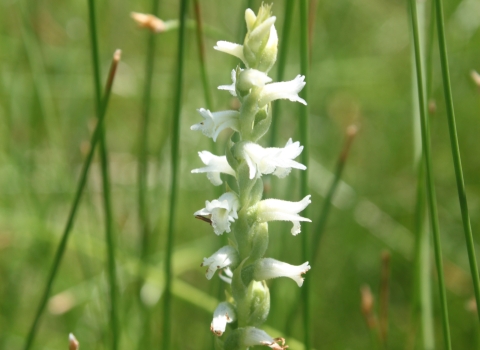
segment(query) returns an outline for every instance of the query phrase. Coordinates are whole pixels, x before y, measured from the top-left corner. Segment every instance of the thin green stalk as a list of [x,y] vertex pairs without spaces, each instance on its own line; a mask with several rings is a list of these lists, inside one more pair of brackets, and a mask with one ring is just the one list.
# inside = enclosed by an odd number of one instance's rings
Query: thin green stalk
[[[309,101],[309,85],[313,82],[309,80],[309,57],[308,20],[309,0],[300,0],[300,66],[301,74],[305,76],[307,83],[301,92],[301,96],[304,100]],[[310,279],[307,278],[302,290],[304,338],[305,350],[311,350],[310,301]],[[300,138],[304,148],[301,157],[301,161],[308,169],[309,149],[309,137],[308,133],[309,127],[309,106],[300,106]],[[310,261],[310,241],[308,225],[304,225],[302,236],[302,249],[303,261]],[[304,170],[301,174],[300,189],[301,197],[308,195],[308,172]],[[306,217],[309,217],[307,208],[304,212]]]
[[164,297],[163,320],[163,345],[162,349],[170,349],[171,323],[172,325],[171,312],[172,276],[172,261],[173,242],[175,227],[175,219],[177,195],[177,188],[179,157],[179,143],[182,91],[183,87],[182,85],[184,70],[185,25],[187,13],[188,0],[182,0],[180,4],[179,14],[180,22],[178,42],[176,84],[172,125],[171,164],[171,184],[169,221],[167,235],[165,265],[165,286]]
[[[115,253],[113,231],[113,225],[108,166],[108,160],[106,140],[104,125],[102,125],[100,129],[99,149],[101,166],[101,171],[103,190],[103,197],[105,217],[105,236],[107,248],[107,267],[109,284],[110,312],[111,341],[113,350],[117,350],[120,337],[119,325],[117,313],[117,290],[115,260]],[[97,118],[100,118],[102,111],[100,71],[95,9],[94,0],[88,0],[89,21],[93,70],[94,86],[94,93],[96,104],[96,108]]]
[[413,33],[418,90],[420,109],[421,124],[422,144],[422,148],[426,174],[427,192],[427,197],[434,244],[434,252],[437,270],[441,307],[444,341],[446,349],[451,349],[451,342],[448,318],[448,309],[446,295],[440,237],[439,231],[438,216],[435,194],[430,145],[429,123],[427,117],[427,104],[425,98],[425,90],[423,70],[423,65],[421,56],[416,5],[415,0],[410,0],[410,8]]
[[200,69],[202,82],[204,93],[205,101],[207,109],[212,110],[213,106],[213,102],[212,97],[211,90],[206,67],[206,59],[204,38],[203,31],[203,23],[201,13],[201,9],[199,0],[194,0],[194,4],[196,23],[196,34],[198,51],[199,55]]
[[470,271],[473,283],[475,297],[477,305],[477,312],[480,322],[480,284],[478,268],[476,260],[475,251],[467,200],[460,154],[458,140],[452,94],[448,63],[444,23],[443,4],[441,0],[435,0],[436,8],[438,37],[442,74],[447,115],[452,154],[456,178],[458,194],[465,237],[470,267]]
[[[140,264],[140,269],[139,274],[140,278],[137,291],[139,300],[143,314],[143,322],[141,338],[138,345],[139,349],[150,348],[150,339],[151,319],[149,310],[143,303],[141,299],[141,288],[145,278],[144,265],[150,253],[149,248],[151,244],[150,239],[150,228],[149,211],[147,198],[148,168],[148,133],[150,116],[151,100],[151,93],[155,59],[154,58],[156,43],[156,33],[148,32],[146,59],[145,64],[145,80],[142,109],[142,115],[140,131],[138,162],[138,211],[141,236],[141,250],[140,257],[144,264]],[[159,9],[159,0],[152,0],[152,10],[151,14],[157,16]]]
[[323,207],[318,220],[316,220],[316,225],[313,231],[314,232],[312,248],[311,262],[311,266],[314,266],[316,260],[319,254],[320,242],[323,235],[332,204],[332,200],[335,194],[343,172],[346,161],[348,157],[351,145],[357,132],[357,127],[352,126],[347,129],[345,142],[337,162],[336,168],[332,182],[325,198]]
[[113,59],[108,80],[106,85],[105,94],[103,99],[102,108],[96,127],[90,141],[90,149],[84,163],[78,185],[72,205],[62,237],[54,258],[53,264],[50,270],[46,285],[42,296],[33,322],[29,331],[24,349],[26,350],[30,349],[33,343],[40,320],[50,295],[52,286],[58,271],[68,240],[74,221],[78,207],[86,182],[89,168],[92,161],[96,145],[100,137],[101,130],[104,120],[111,92],[113,81],[118,63],[120,59],[120,55],[117,51]]
[[[277,81],[283,81],[285,71],[287,56],[289,48],[289,41],[293,20],[294,9],[295,1],[285,0],[284,20],[283,25],[282,36],[281,41],[282,45],[280,45],[277,63]],[[271,147],[275,146],[277,139],[279,121],[280,113],[280,100],[278,100],[273,102],[272,111],[272,121],[270,129],[270,140],[269,142]]]

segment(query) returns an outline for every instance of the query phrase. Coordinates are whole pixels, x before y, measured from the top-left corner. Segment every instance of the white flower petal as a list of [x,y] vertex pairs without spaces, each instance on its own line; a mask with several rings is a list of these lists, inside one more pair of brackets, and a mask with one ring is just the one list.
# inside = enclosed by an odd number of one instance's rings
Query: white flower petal
[[226,328],[226,324],[229,323],[234,322],[236,318],[235,308],[230,303],[226,302],[221,302],[217,307],[214,312],[214,314],[210,329],[215,335],[220,336],[224,333]]
[[211,137],[215,142],[217,138],[219,133],[226,128],[230,128],[238,132],[239,124],[239,112],[234,110],[229,110],[216,112],[212,112],[206,109],[201,108],[197,110],[204,119],[205,120],[192,126],[191,125],[191,130],[197,130],[202,131],[205,136]]
[[305,76],[298,75],[294,80],[286,82],[280,82],[268,84],[262,89],[261,95],[258,104],[260,108],[270,102],[274,100],[281,99],[288,99],[293,102],[299,102],[305,105],[307,104],[306,101],[299,97],[298,93],[302,90],[306,83],[304,82]]
[[[264,331],[260,329],[253,327],[245,327],[244,332],[243,345],[247,347],[258,345],[262,345],[270,347],[271,349],[280,350],[287,349],[285,348],[289,347],[284,345],[284,340],[281,338],[277,338],[275,339],[270,336]],[[278,342],[282,342],[281,346]]]
[[310,270],[310,266],[308,262],[298,266],[293,265],[270,258],[265,258],[257,261],[255,265],[255,269],[254,276],[255,280],[259,281],[281,277],[286,277],[290,278],[296,282],[300,288],[303,284],[304,278],[301,276],[309,270]]
[[[232,84],[230,85],[222,85],[217,88],[220,90],[224,90],[229,91],[231,95],[236,97],[237,96],[236,91],[236,71],[234,68],[231,72],[231,76]],[[242,68],[241,71],[243,70]]]
[[243,45],[238,44],[225,41],[218,41],[216,46],[214,46],[214,49],[219,51],[224,52],[239,58],[241,60],[246,64],[247,64],[243,53]]
[[227,267],[233,264],[237,264],[239,259],[237,251],[231,246],[224,246],[208,258],[204,258],[201,266],[207,266],[206,278],[210,280],[213,276],[216,271]]
[[291,232],[294,236],[300,232],[299,222],[304,221],[311,222],[311,220],[307,218],[301,217],[298,213],[306,208],[311,203],[310,194],[298,202],[293,202],[274,199],[268,199],[260,201],[257,205],[257,219],[259,222],[278,221],[290,221],[294,224]]
[[226,156],[217,156],[208,151],[203,151],[198,153],[202,161],[206,166],[202,168],[194,169],[190,172],[195,173],[207,173],[207,178],[211,181],[213,185],[217,186],[223,183],[220,177],[220,173],[223,173],[231,175],[235,177],[236,176],[235,172],[228,163]]
[[230,232],[230,224],[235,221],[238,217],[237,211],[240,205],[238,197],[235,193],[231,192],[225,193],[217,199],[210,202],[208,201],[204,202],[206,203],[205,208],[204,208],[194,213],[196,215],[209,216],[212,222],[212,226],[214,230],[215,234],[219,235],[225,232]]

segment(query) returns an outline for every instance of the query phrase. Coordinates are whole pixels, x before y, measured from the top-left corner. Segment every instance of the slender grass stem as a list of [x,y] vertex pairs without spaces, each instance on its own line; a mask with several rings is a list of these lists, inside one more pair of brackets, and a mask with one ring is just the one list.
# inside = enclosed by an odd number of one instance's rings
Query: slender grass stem
[[410,0],[410,9],[413,34],[418,90],[420,109],[421,124],[422,144],[422,148],[426,174],[427,192],[427,198],[431,223],[433,234],[434,248],[434,252],[437,270],[440,299],[443,330],[444,341],[446,349],[451,349],[451,342],[448,315],[448,310],[444,277],[440,237],[433,175],[430,145],[429,123],[427,117],[427,105],[425,97],[425,90],[423,69],[423,65],[420,47],[417,13],[415,0]]
[[[294,9],[295,1],[287,0],[285,1],[284,20],[283,25],[282,36],[280,41],[283,45],[280,45],[277,63],[277,81],[284,81],[284,76],[288,52],[289,50],[289,39],[291,34],[291,30],[293,22]],[[269,142],[271,147],[274,147],[277,141],[279,120],[280,114],[280,100],[273,101],[272,112],[272,121],[270,129],[270,140]]]
[[442,74],[447,116],[452,154],[456,178],[458,194],[464,231],[469,261],[470,267],[470,271],[473,283],[475,297],[477,305],[477,312],[480,322],[480,284],[478,268],[476,260],[475,251],[467,200],[460,154],[458,139],[453,102],[451,87],[451,83],[448,65],[448,59],[445,34],[444,21],[443,4],[441,0],[436,0],[436,14],[437,30]]
[[33,343],[40,320],[49,298],[54,280],[57,274],[68,240],[79,204],[87,179],[88,171],[92,161],[96,145],[100,137],[102,127],[105,117],[117,66],[120,59],[120,54],[118,50],[115,54],[112,62],[103,100],[101,112],[97,124],[90,141],[90,149],[83,166],[77,188],[72,205],[62,237],[56,252],[52,266],[50,270],[46,285],[42,296],[33,322],[29,331],[24,349],[26,350],[30,349]]
[[196,34],[199,57],[201,76],[204,93],[205,101],[208,110],[212,110],[213,106],[213,101],[211,91],[210,83],[208,77],[206,65],[206,59],[204,38],[203,29],[203,24],[200,4],[199,0],[194,0],[194,10],[196,21]]
[[[103,191],[103,198],[105,218],[105,236],[107,248],[107,266],[109,285],[110,309],[111,344],[113,350],[118,349],[120,337],[119,323],[117,314],[118,310],[115,259],[115,252],[113,232],[113,221],[111,200],[110,185],[108,170],[108,157],[104,123],[100,128],[99,151],[100,155],[101,171]],[[94,0],[88,0],[89,22],[89,29],[90,34],[94,84],[94,92],[96,103],[97,118],[99,119],[102,112],[102,104],[98,47],[95,7]]]
[[387,344],[388,344],[388,311],[389,302],[390,280],[390,262],[391,254],[387,251],[382,252],[381,260],[382,264],[381,279],[379,299],[379,330],[380,338],[383,344],[383,348],[388,348]]
[[[301,62],[300,66],[301,74],[305,76],[307,83],[301,93],[302,98],[308,101],[309,93],[309,85],[311,82],[309,79],[309,55],[308,20],[309,0],[300,0],[300,58]],[[309,279],[306,279],[306,282],[302,289],[303,314],[304,336],[305,350],[311,350],[310,308],[310,286]],[[308,133],[309,127],[309,107],[301,105],[300,110],[300,135],[301,141],[304,147],[301,157],[302,162],[308,169],[309,151],[309,137]],[[304,225],[302,236],[302,253],[304,261],[309,261],[310,257],[310,241],[308,225]],[[308,172],[304,170],[301,174],[300,189],[301,197],[308,195]],[[308,217],[308,209],[303,212]]]
[[[148,136],[151,102],[151,93],[154,70],[156,39],[157,34],[148,30],[147,49],[145,64],[145,82],[143,94],[142,115],[139,138],[138,165],[137,173],[138,189],[138,209],[139,227],[141,234],[141,241],[140,256],[143,263],[139,265],[139,275],[140,277],[137,291],[139,300],[139,305],[144,305],[141,299],[141,288],[145,279],[145,274],[144,267],[150,253],[149,248],[151,244],[150,235],[151,230],[150,228],[149,209],[147,197],[148,169]],[[145,306],[142,307],[143,317],[143,332],[141,335],[141,341],[139,341],[139,349],[150,348],[150,337],[151,319],[149,310]],[[151,7],[152,15],[157,16],[159,9],[159,0],[152,0]]]
[[171,327],[172,322],[171,317],[172,276],[172,261],[173,242],[175,227],[175,219],[178,185],[177,187],[178,175],[179,155],[180,119],[181,115],[182,91],[182,85],[184,69],[185,25],[187,14],[188,0],[182,0],[180,4],[179,14],[180,22],[178,41],[176,83],[174,103],[174,110],[172,123],[171,166],[171,184],[169,221],[167,234],[165,264],[165,284],[163,316],[163,349],[171,349],[170,343]]
[[352,143],[357,132],[357,128],[355,126],[351,126],[347,129],[346,138],[342,150],[337,161],[336,169],[334,175],[332,182],[325,198],[323,207],[320,213],[319,219],[316,220],[316,225],[313,231],[314,232],[312,248],[311,263],[312,267],[315,263],[319,255],[320,242],[324,232],[332,204],[332,200],[336,192],[336,190],[341,179],[346,161],[347,160]]

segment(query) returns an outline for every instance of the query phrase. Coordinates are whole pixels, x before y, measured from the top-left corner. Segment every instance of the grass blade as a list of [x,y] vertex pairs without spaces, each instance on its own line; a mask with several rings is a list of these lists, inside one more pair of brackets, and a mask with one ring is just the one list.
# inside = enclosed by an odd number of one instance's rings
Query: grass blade
[[57,274],[68,240],[71,230],[73,226],[75,217],[78,207],[86,182],[88,173],[93,157],[96,145],[99,139],[106,112],[116,70],[120,57],[117,51],[112,62],[103,100],[101,112],[95,129],[90,141],[90,149],[83,166],[74,199],[60,243],[57,249],[51,269],[33,322],[29,331],[24,349],[26,350],[30,349],[33,343],[40,320],[51,292],[52,286]]
[[182,0],[180,4],[179,16],[180,22],[178,41],[176,83],[174,103],[174,110],[172,123],[171,168],[171,189],[169,205],[169,217],[166,246],[165,261],[165,284],[163,316],[163,349],[170,349],[171,321],[172,272],[172,261],[173,242],[175,227],[175,219],[178,185],[177,187],[179,158],[179,145],[180,123],[182,96],[182,85],[184,69],[185,26],[188,2],[187,0]]
[[451,349],[451,344],[450,331],[448,317],[448,310],[445,285],[439,228],[436,202],[436,198],[432,168],[432,163],[430,145],[429,123],[427,117],[427,103],[425,97],[425,91],[423,65],[420,47],[417,13],[415,0],[410,0],[410,10],[415,52],[415,62],[416,69],[421,122],[422,148],[426,174],[427,194],[427,199],[433,235],[434,247],[434,252],[437,270],[440,299],[443,330],[444,341],[446,349]]
[[436,0],[436,17],[441,66],[448,123],[452,154],[454,165],[459,200],[463,225],[468,255],[470,267],[470,271],[473,283],[475,296],[477,307],[477,312],[480,322],[480,285],[478,268],[476,260],[474,244],[466,194],[457,133],[450,78],[449,72],[444,23],[443,4],[441,0]]

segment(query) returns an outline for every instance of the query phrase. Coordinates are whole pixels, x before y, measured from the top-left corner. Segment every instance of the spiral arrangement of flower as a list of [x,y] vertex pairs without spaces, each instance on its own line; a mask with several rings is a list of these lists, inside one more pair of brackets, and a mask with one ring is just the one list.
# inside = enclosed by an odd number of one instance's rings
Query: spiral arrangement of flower
[[239,134],[235,143],[230,136],[224,156],[218,156],[206,151],[198,152],[205,167],[192,170],[192,173],[205,173],[214,186],[223,184],[221,174],[234,177],[235,181],[230,182],[226,192],[217,199],[206,201],[205,207],[194,214],[210,221],[216,235],[229,233],[229,245],[221,248],[210,257],[204,259],[202,266],[207,267],[206,278],[211,279],[217,270],[221,270],[219,276],[230,286],[226,301],[220,303],[214,313],[211,330],[218,337],[223,336],[228,323],[236,322],[236,328],[229,333],[224,341],[218,339],[217,348],[227,350],[238,350],[257,345],[264,345],[274,349],[287,349],[283,338],[273,338],[258,327],[266,320],[270,307],[270,295],[265,280],[280,277],[289,277],[302,287],[304,274],[310,269],[309,262],[296,266],[270,258],[264,257],[268,244],[268,222],[276,220],[293,222],[291,233],[296,236],[301,230],[300,221],[311,221],[298,214],[310,204],[310,195],[296,203],[277,199],[262,199],[264,189],[262,175],[274,175],[280,178],[286,177],[292,169],[307,170],[304,165],[294,160],[303,151],[303,146],[289,138],[284,148],[269,147],[265,148],[256,143],[268,130],[271,123],[271,102],[278,99],[287,99],[294,102],[307,103],[297,95],[305,85],[304,76],[298,76],[291,81],[274,83],[267,74],[276,61],[278,41],[277,33],[274,25],[276,17],[271,15],[271,5],[262,5],[256,15],[250,8],[245,13],[247,32],[243,45],[223,41],[219,41],[215,49],[238,57],[245,64],[245,69],[238,67],[231,72],[232,84],[218,87],[237,97],[241,104],[240,110],[213,112],[202,108],[198,110],[204,121],[192,126],[191,130],[198,130],[215,141],[222,130],[230,129]]

